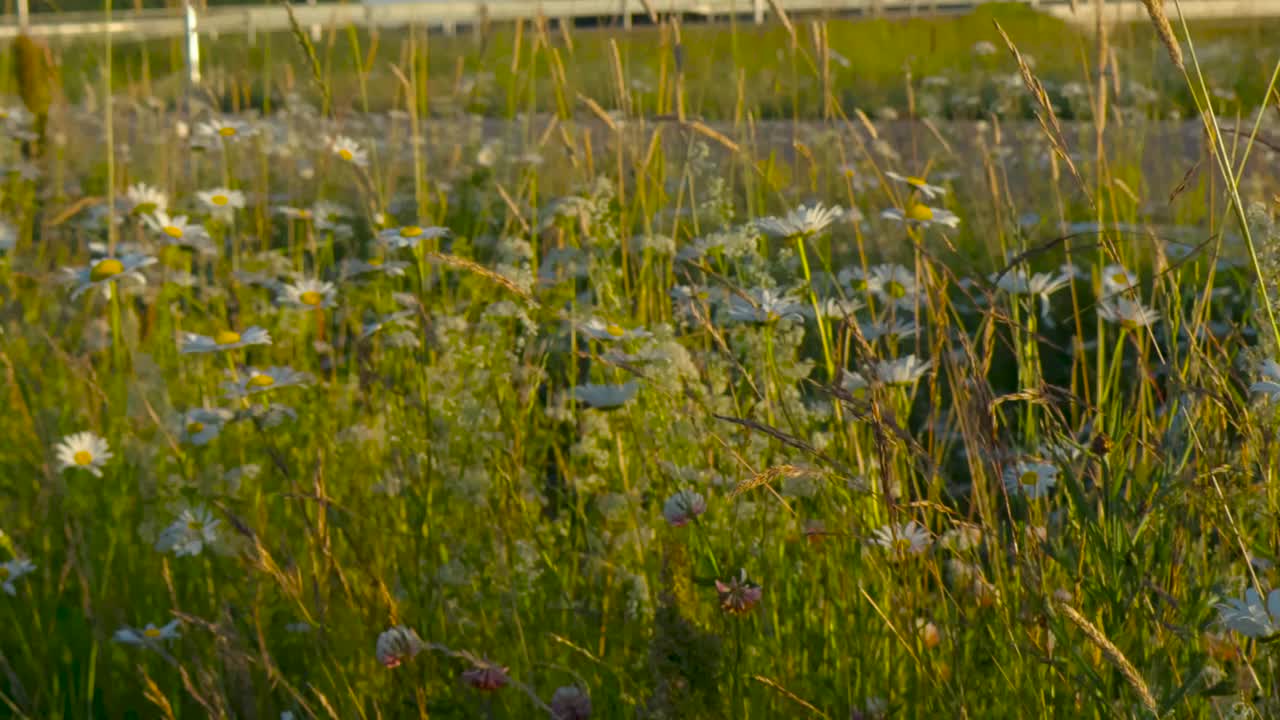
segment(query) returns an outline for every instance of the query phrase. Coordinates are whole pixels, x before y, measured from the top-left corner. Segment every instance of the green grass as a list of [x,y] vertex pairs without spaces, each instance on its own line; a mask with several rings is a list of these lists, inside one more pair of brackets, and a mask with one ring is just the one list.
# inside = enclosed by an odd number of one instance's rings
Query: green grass
[[[1174,121],[1208,102],[1187,89],[1145,27],[1114,31],[1119,73],[1156,94],[1119,93],[1103,110],[1067,83],[1089,84],[1095,41],[1025,11],[1000,8],[944,20],[800,23],[796,48],[781,27],[682,27],[682,75],[671,26],[624,35],[496,30],[484,40],[333,31],[308,54],[277,35],[249,52],[230,37],[214,45],[206,71],[220,110],[180,114],[164,44],[116,48],[112,123],[105,122],[97,47],[65,47],[43,156],[14,112],[3,127],[0,249],[0,558],[14,593],[0,595],[0,715],[20,717],[500,718],[567,716],[569,689],[590,697],[593,718],[958,717],[1271,717],[1280,707],[1273,627],[1252,633],[1218,603],[1277,586],[1276,406],[1266,387],[1279,346],[1263,309],[1280,267],[1274,156],[1228,137],[1249,224],[1235,223],[1225,182],[1198,130]],[[1243,123],[1268,86],[1254,78],[1263,29],[1205,27],[1196,44],[1237,50],[1202,66],[1215,87],[1237,89],[1219,121]],[[1047,139],[1006,52],[975,58],[995,16],[1044,78],[1062,118],[1062,140]],[[137,181],[158,187],[185,229],[124,200]],[[272,342],[187,354],[190,332],[224,343],[258,326]],[[819,202],[842,212],[789,231],[777,219]],[[923,213],[958,215],[958,228],[885,220],[883,210]],[[120,630],[175,622],[179,637],[119,642]],[[137,253],[153,258],[140,282],[101,262]],[[256,133],[207,138],[199,122],[244,119]],[[364,168],[337,154],[325,138],[341,133],[370,155]],[[82,431],[106,440],[86,457],[58,446]],[[924,176],[944,189],[936,200],[885,173]],[[822,72],[822,35],[852,66]],[[619,407],[602,409],[589,384],[612,385]],[[226,215],[199,194],[246,197]],[[337,202],[345,215],[283,213]],[[1052,152],[1055,141],[1074,159],[1080,182]],[[264,384],[268,366],[306,375]],[[906,525],[920,530],[917,544],[891,542]],[[1019,289],[1036,272],[1047,300]],[[107,223],[107,191],[123,202]],[[1140,311],[1150,324],[1116,321]]]

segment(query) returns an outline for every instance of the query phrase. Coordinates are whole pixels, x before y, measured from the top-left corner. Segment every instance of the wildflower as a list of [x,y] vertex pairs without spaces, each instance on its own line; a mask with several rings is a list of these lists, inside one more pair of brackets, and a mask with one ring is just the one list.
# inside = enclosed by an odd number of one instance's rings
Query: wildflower
[[861,399],[865,397],[866,391],[869,386],[867,379],[860,373],[842,370],[841,381],[841,387],[856,399]]
[[233,215],[235,210],[245,208],[245,198],[242,192],[226,188],[219,187],[206,191],[197,192],[197,196],[209,211],[212,216],[224,220],[230,219]]
[[344,260],[340,267],[340,278],[348,279],[370,274],[382,274],[394,277],[404,276],[409,264],[401,261],[388,261],[379,257],[362,260],[353,258]]
[[868,370],[868,374],[886,385],[912,385],[919,381],[932,368],[932,361],[919,360],[913,353],[901,358],[887,361],[876,361]]
[[144,183],[136,183],[128,187],[125,198],[133,214],[144,215],[166,210],[168,206],[168,195],[159,189]]
[[663,507],[663,517],[673,527],[683,527],[691,520],[702,514],[706,511],[706,502],[702,495],[692,490],[681,490],[668,498]]
[[731,321],[760,324],[777,322],[783,319],[802,321],[807,306],[785,294],[779,294],[772,290],[767,288],[751,290],[748,297],[734,295],[729,298],[728,317]]
[[808,307],[804,308],[804,314],[811,317],[817,315],[827,318],[842,319],[850,317],[863,307],[863,303],[855,299],[851,299],[832,297],[818,301],[817,308]]
[[580,332],[593,340],[608,341],[617,341],[640,338],[646,338],[652,335],[644,328],[628,329],[614,323],[607,323],[597,318],[592,318],[577,327]]
[[1267,394],[1272,400],[1280,399],[1280,366],[1274,359],[1266,359],[1260,369],[1261,379],[1250,386],[1250,392]]
[[826,229],[841,212],[839,208],[827,207],[820,203],[809,206],[801,205],[782,217],[766,217],[757,221],[756,226],[762,233],[779,238],[786,238],[815,235]]
[[254,394],[291,386],[303,385],[310,381],[311,377],[308,373],[298,372],[286,367],[271,367],[264,370],[249,368],[235,381],[223,384],[230,399],[238,399]]
[[891,179],[905,184],[909,186],[914,190],[919,192],[925,199],[932,200],[945,195],[946,189],[940,186],[928,184],[923,178],[915,176],[903,176],[892,171],[886,171],[885,175]]
[[942,536],[941,543],[944,547],[954,552],[963,553],[978,547],[982,541],[982,531],[978,526],[966,523],[959,525],[948,531]]
[[375,648],[375,654],[379,663],[388,668],[393,668],[397,667],[407,660],[411,660],[424,649],[425,645],[414,630],[404,625],[397,625],[383,632],[378,636]]
[[1223,623],[1229,629],[1251,638],[1269,638],[1280,631],[1280,589],[1274,589],[1267,595],[1265,606],[1262,598],[1255,589],[1250,588],[1246,591],[1244,600],[1229,599],[1217,606]]
[[161,532],[155,548],[161,552],[173,552],[176,557],[199,556],[206,546],[212,546],[217,540],[217,527],[221,524],[206,507],[183,508],[176,520]]
[[1099,302],[1097,312],[1102,319],[1129,329],[1154,325],[1160,318],[1159,313],[1155,310],[1144,305],[1140,302],[1124,297],[1109,297]]
[[423,227],[415,225],[406,225],[381,231],[378,236],[379,240],[392,249],[397,249],[416,246],[423,241],[447,237],[450,231],[446,228],[435,226]]
[[183,333],[183,338],[181,350],[182,354],[208,353],[242,348],[253,345],[272,345],[272,340],[267,330],[257,326],[253,326],[241,333],[230,330],[223,330],[211,337],[192,333]]
[[929,547],[931,540],[929,533],[923,526],[913,520],[905,524],[893,525],[888,525],[875,530],[869,542],[901,555],[916,555],[922,553]]
[[886,264],[872,267],[867,283],[872,292],[884,302],[906,309],[913,309],[922,293],[923,288],[917,281],[915,274],[909,269],[899,264]]
[[960,219],[957,215],[946,209],[927,206],[919,203],[913,203],[904,209],[890,208],[882,211],[881,217],[910,225],[917,225],[923,227],[938,225],[950,228],[956,228],[960,223]]
[[971,51],[975,56],[983,57],[993,55],[997,52],[995,45],[989,41],[983,40],[977,42],[972,46]]
[[334,307],[335,302],[336,288],[332,283],[313,279],[302,279],[295,283],[284,285],[282,289],[282,302],[296,308],[311,310]]
[[117,257],[108,257],[102,258],[83,268],[65,268],[69,281],[77,285],[71,296],[74,299],[93,288],[102,287],[107,298],[111,296],[113,284],[126,279],[142,284],[146,284],[146,279],[139,270],[157,261],[153,257],[140,255],[121,255]]
[[376,318],[371,322],[363,324],[360,339],[364,340],[376,333],[384,327],[397,325],[410,324],[417,313],[411,310],[400,311]]
[[916,622],[917,632],[923,645],[926,650],[931,650],[937,647],[941,641],[941,633],[936,624],[931,621],[927,621],[922,618],[918,618]]
[[1056,484],[1059,472],[1056,466],[1046,463],[1021,461],[1004,472],[1004,483],[1007,490],[1011,492],[1020,492],[1032,499],[1038,499],[1047,494]]
[[741,569],[738,577],[732,578],[727,582],[717,579],[715,583],[722,611],[732,615],[739,615],[748,613],[758,604],[762,597],[762,587],[758,585],[748,582],[745,569]]
[[550,705],[553,717],[557,720],[588,720],[592,712],[592,705],[590,696],[581,689],[575,686],[563,686],[556,689],[551,698]]
[[106,440],[88,431],[66,436],[56,448],[59,471],[74,468],[83,469],[98,477],[102,476],[101,469],[113,455]]
[[461,676],[462,680],[471,687],[484,692],[491,692],[500,689],[508,684],[509,680],[507,675],[508,669],[485,661],[480,661],[472,668],[463,672]]
[[197,127],[197,134],[206,137],[215,137],[225,141],[233,141],[253,134],[252,128],[246,123],[234,120],[214,118],[208,121],[199,123]]
[[922,330],[914,319],[910,321],[899,319],[888,321],[858,322],[859,329],[865,339],[870,343],[881,338],[891,338],[914,337]]
[[223,425],[235,416],[232,412],[222,409],[197,408],[188,411],[184,416],[182,422],[181,441],[202,447],[218,436]]
[[576,386],[573,391],[574,398],[593,408],[600,409],[612,409],[620,407],[634,397],[640,388],[636,381],[630,381],[621,385],[597,384],[588,383]]
[[144,221],[148,227],[162,236],[166,243],[173,245],[189,247],[209,253],[213,251],[210,238],[207,231],[202,225],[189,222],[186,215],[169,216],[162,208],[144,216]]
[[16,595],[15,581],[35,570],[36,565],[23,558],[17,558],[0,564],[0,590],[11,596]]
[[1111,264],[1103,268],[1101,272],[1102,290],[1104,295],[1111,295],[1130,290],[1137,287],[1138,279],[1136,275],[1121,265],[1117,264]]
[[1039,299],[1041,307],[1041,316],[1047,319],[1050,317],[1050,297],[1053,293],[1067,285],[1071,279],[1071,275],[1064,273],[1055,275],[1050,273],[1037,273],[1033,275],[1023,268],[1019,267],[1011,270],[998,277],[993,279],[999,289],[1013,295],[1026,295]]
[[116,631],[113,636],[114,641],[126,644],[141,646],[157,645],[163,641],[176,639],[181,636],[178,630],[180,623],[176,619],[158,628],[154,623],[148,623],[143,629],[137,629],[125,626]]
[[328,143],[329,151],[344,161],[351,163],[359,167],[367,167],[369,162],[368,153],[354,140],[345,136],[338,136],[329,139]]

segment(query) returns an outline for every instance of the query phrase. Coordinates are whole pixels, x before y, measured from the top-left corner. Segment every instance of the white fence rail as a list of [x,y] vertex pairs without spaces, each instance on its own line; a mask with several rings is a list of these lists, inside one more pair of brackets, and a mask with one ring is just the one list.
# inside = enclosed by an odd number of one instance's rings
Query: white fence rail
[[[754,17],[758,22],[764,14],[764,0],[572,0],[498,0],[491,2],[459,0],[397,0],[359,3],[298,4],[292,9],[302,27],[356,26],[387,28],[418,26],[452,31],[460,26],[541,16],[557,19],[599,18],[629,18],[649,15],[649,11],[707,17]],[[108,23],[103,13],[32,14],[27,19],[30,36],[67,39],[111,33],[121,39],[179,36],[186,34],[187,20],[183,8],[116,12]],[[203,34],[276,32],[290,29],[288,14],[282,4],[250,6],[218,6],[199,11],[199,33]],[[923,13],[935,10],[963,10],[978,3],[959,0],[788,0],[782,5],[788,13],[821,14]],[[1224,18],[1238,19],[1280,16],[1280,0],[1182,0],[1181,11],[1189,18]],[[1081,2],[1074,13],[1068,0],[1029,0],[1029,4],[1068,20],[1092,26],[1095,20],[1091,2]],[[1109,20],[1120,22],[1145,19],[1145,10],[1138,0],[1108,0],[1104,12]],[[0,16],[0,39],[11,39],[19,33],[19,16]]]

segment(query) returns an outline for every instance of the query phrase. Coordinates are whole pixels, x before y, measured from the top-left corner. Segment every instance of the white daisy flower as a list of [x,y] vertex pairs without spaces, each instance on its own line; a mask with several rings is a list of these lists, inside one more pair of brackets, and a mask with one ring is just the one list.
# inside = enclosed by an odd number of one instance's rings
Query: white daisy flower
[[161,533],[155,548],[161,552],[171,552],[178,557],[200,555],[206,547],[210,547],[218,540],[217,531],[220,521],[205,507],[183,508],[176,520]]
[[1006,469],[1004,475],[1004,482],[1006,489],[1010,492],[1019,492],[1034,500],[1043,497],[1056,485],[1059,473],[1058,468],[1051,464],[1038,462],[1022,461],[1013,466]]
[[367,167],[369,162],[368,153],[354,140],[345,136],[336,136],[328,139],[328,150],[345,162],[349,162],[360,167]]
[[843,212],[837,207],[827,207],[820,203],[810,206],[802,205],[794,209],[782,217],[768,217],[757,220],[756,226],[760,232],[778,238],[816,235],[826,229]]
[[865,306],[858,299],[831,297],[818,301],[816,312],[813,307],[806,307],[803,312],[808,317],[812,317],[818,314],[825,318],[842,319],[850,317]]
[[876,268],[872,268],[869,272],[858,266],[851,266],[843,269],[837,274],[837,281],[844,287],[852,291],[877,294],[883,290],[879,285],[879,278],[876,272]]
[[183,416],[180,441],[198,446],[203,446],[218,436],[223,426],[235,416],[231,411],[218,408],[198,408],[187,411]]
[[224,141],[232,141],[253,135],[253,128],[246,123],[232,119],[214,118],[208,121],[199,123],[197,127],[197,133],[205,137],[218,138]]
[[111,297],[113,284],[125,279],[145,285],[147,280],[139,270],[156,262],[154,257],[139,255],[121,255],[117,257],[101,258],[82,268],[65,268],[64,272],[69,282],[77,285],[71,296],[74,299],[91,289],[101,287],[106,297]]
[[674,527],[683,527],[691,520],[702,514],[706,511],[706,503],[703,495],[691,490],[681,490],[668,498],[663,507],[663,516],[667,523]]
[[190,247],[208,253],[214,252],[209,234],[203,225],[189,222],[187,216],[180,215],[171,216],[162,210],[158,210],[143,217],[147,226],[161,235],[167,244]]
[[0,564],[0,590],[11,596],[16,596],[15,581],[32,572],[36,569],[36,565],[24,558],[17,558]]
[[929,200],[933,200],[946,194],[946,190],[943,186],[932,185],[926,182],[923,178],[915,176],[904,176],[891,171],[886,171],[885,175],[891,179],[905,184],[917,191],[925,198]]
[[378,256],[367,260],[363,260],[355,258],[350,258],[343,261],[340,267],[339,274],[341,278],[348,279],[371,274],[381,274],[393,277],[400,277],[405,275],[409,263],[401,261],[388,261]]
[[283,285],[280,301],[295,308],[312,310],[333,307],[335,303],[336,288],[332,283],[313,279],[303,279],[295,283]]
[[928,549],[931,543],[931,537],[927,529],[913,520],[905,524],[893,525],[887,525],[875,530],[869,541],[872,544],[894,552],[900,555],[917,555]]
[[178,630],[180,623],[177,619],[159,627],[152,623],[148,623],[144,628],[138,629],[129,626],[125,626],[116,631],[113,636],[114,641],[130,645],[145,646],[159,643],[163,641],[176,639],[181,636]]
[[1047,319],[1051,318],[1050,311],[1050,295],[1069,284],[1072,276],[1068,274],[1037,273],[1031,274],[1025,268],[1019,267],[1010,270],[997,278],[993,276],[992,280],[999,289],[1013,295],[1025,295],[1040,299],[1041,316]]
[[447,228],[435,226],[423,227],[415,225],[406,225],[383,230],[377,235],[380,241],[390,248],[395,249],[414,247],[423,241],[447,237],[450,232]]
[[1132,300],[1126,297],[1120,296],[1106,298],[1098,303],[1097,312],[1104,320],[1131,329],[1151,326],[1159,321],[1160,316],[1157,311],[1144,305],[1140,301]]
[[1263,599],[1255,589],[1249,587],[1243,600],[1231,598],[1217,606],[1224,625],[1231,630],[1251,638],[1265,639],[1273,636],[1280,632],[1280,589],[1273,589],[1268,595],[1264,604]]
[[960,225],[960,217],[946,209],[928,206],[918,203],[913,203],[907,209],[891,208],[883,210],[880,217],[911,225],[918,225],[922,227],[928,227],[938,225],[954,229]]
[[1259,371],[1263,378],[1250,386],[1250,392],[1267,394],[1272,400],[1280,399],[1280,365],[1275,360],[1266,359]]
[[855,398],[860,399],[865,397],[869,382],[861,373],[842,370],[841,379],[841,387]]
[[309,383],[312,379],[309,373],[295,371],[286,367],[270,367],[265,369],[246,368],[236,381],[223,384],[229,399],[239,399],[250,395],[286,387],[303,385]]
[[407,660],[411,660],[424,649],[425,645],[414,630],[404,625],[399,625],[386,630],[378,636],[375,647],[375,655],[379,663],[388,668],[395,668]]
[[211,337],[192,333],[183,333],[181,349],[182,354],[205,353],[216,352],[242,348],[254,345],[272,345],[272,340],[267,330],[257,326],[253,326],[241,333],[230,330],[224,330]]
[[891,360],[875,361],[868,369],[868,375],[887,385],[913,385],[926,375],[932,367],[932,361],[922,360],[912,353],[903,357]]
[[590,383],[576,386],[573,391],[574,397],[579,401],[593,408],[606,410],[620,407],[634,397],[638,391],[640,385],[635,381],[630,381],[621,385],[597,384]]
[[892,338],[913,337],[919,333],[921,329],[915,320],[894,319],[890,321],[872,321],[859,323],[859,328],[865,339],[870,342],[883,338]]
[[93,433],[86,431],[65,437],[55,448],[59,471],[70,469],[83,469],[98,477],[102,476],[102,468],[113,456],[107,441]]
[[866,284],[882,302],[893,304],[903,309],[913,309],[923,292],[923,287],[919,284],[913,271],[899,264],[882,264],[872,268]]
[[245,195],[240,191],[222,187],[218,187],[205,191],[200,191],[195,194],[212,216],[224,220],[232,218],[236,210],[245,208]]
[[651,333],[642,328],[625,328],[618,324],[606,322],[597,318],[592,318],[578,326],[578,331],[591,339],[608,342],[651,337]]
[[363,324],[360,339],[366,339],[385,327],[398,325],[411,324],[413,319],[418,314],[412,310],[403,310],[385,316],[379,317],[368,323]]
[[730,321],[752,323],[770,323],[785,319],[803,321],[806,305],[786,294],[780,294],[771,289],[764,288],[748,290],[749,299],[736,294],[730,297],[727,316]]
[[1110,264],[1101,269],[1102,295],[1111,295],[1123,292],[1138,287],[1138,276],[1119,264]]
[[125,198],[132,212],[139,215],[143,215],[166,210],[168,206],[168,195],[161,190],[145,183],[134,183],[127,188]]

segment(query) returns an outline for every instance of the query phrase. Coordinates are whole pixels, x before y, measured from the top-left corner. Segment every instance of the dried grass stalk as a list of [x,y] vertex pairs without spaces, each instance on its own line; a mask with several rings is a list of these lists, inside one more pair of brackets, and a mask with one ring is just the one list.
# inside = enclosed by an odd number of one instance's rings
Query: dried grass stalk
[[1164,0],[1141,0],[1147,11],[1162,43],[1166,48],[1173,63],[1180,71],[1185,72],[1182,51],[1174,33],[1169,19],[1164,9]]

